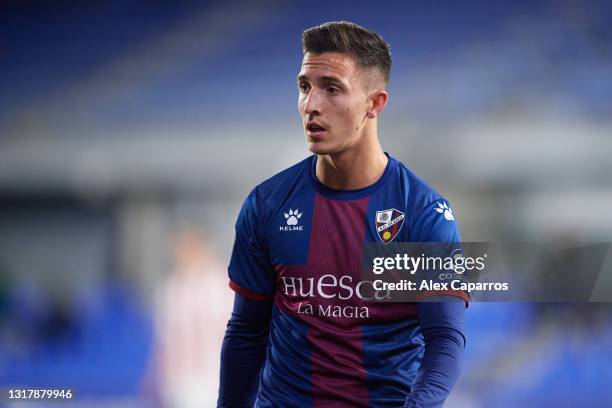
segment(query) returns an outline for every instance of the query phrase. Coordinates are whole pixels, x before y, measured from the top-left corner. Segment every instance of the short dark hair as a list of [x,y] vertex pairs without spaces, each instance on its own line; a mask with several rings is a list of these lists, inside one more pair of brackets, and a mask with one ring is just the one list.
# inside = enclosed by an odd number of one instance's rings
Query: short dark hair
[[332,21],[305,30],[302,35],[302,48],[304,55],[308,52],[319,54],[326,52],[339,52],[351,55],[360,66],[366,68],[376,68],[384,75],[385,83],[389,81],[391,62],[389,46],[380,35],[354,23],[346,21]]

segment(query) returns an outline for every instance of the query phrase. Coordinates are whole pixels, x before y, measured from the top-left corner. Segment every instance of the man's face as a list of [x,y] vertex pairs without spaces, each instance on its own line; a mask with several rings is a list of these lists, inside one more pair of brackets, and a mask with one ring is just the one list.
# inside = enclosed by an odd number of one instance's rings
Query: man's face
[[307,142],[311,151],[316,154],[331,154],[343,152],[361,141],[368,110],[368,98],[366,86],[369,73],[358,66],[352,57],[346,54],[329,52],[320,54],[305,53],[301,69],[298,78],[299,97],[298,106],[303,123]]

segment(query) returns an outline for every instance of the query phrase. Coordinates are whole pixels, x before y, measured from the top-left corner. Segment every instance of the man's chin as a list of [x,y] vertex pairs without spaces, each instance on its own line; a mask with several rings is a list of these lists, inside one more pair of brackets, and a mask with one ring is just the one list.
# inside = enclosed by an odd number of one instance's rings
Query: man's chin
[[308,141],[308,146],[310,151],[315,154],[320,155],[326,155],[334,153],[336,151],[330,146],[326,146],[326,144],[322,142],[316,142]]
[[332,153],[327,149],[323,148],[319,146],[311,146],[313,145],[309,146],[309,150],[313,153],[317,155],[326,155]]

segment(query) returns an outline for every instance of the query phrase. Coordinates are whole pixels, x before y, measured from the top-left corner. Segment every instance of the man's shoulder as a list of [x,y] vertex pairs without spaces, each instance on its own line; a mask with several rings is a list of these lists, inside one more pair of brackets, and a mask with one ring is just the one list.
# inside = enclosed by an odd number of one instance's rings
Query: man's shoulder
[[397,160],[396,172],[397,172],[399,187],[403,192],[405,199],[405,208],[412,221],[427,207],[438,201],[447,201],[445,197],[440,194],[432,185],[401,162]]
[[290,186],[308,176],[308,174],[313,156],[309,156],[301,161],[277,173],[255,186],[254,190],[256,194],[265,199],[271,197],[278,195],[278,193],[290,190]]
[[256,185],[251,191],[247,200],[251,206],[257,208],[257,213],[264,219],[268,218],[269,213],[273,212],[286,201],[288,197],[298,194],[309,181],[308,180],[312,156],[309,156],[303,160],[281,171],[269,178]]
[[452,215],[451,204],[448,200],[426,181],[422,177],[418,176],[410,169],[402,163],[398,161],[397,167],[398,182],[404,198],[403,204],[406,214],[406,220],[409,225],[414,225],[420,219],[431,211],[436,211],[436,214],[449,209]]

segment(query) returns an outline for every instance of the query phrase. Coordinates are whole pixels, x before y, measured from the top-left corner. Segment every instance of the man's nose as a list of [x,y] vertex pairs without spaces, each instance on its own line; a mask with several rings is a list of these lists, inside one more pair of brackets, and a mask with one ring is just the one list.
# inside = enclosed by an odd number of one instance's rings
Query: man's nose
[[320,93],[313,89],[307,94],[305,102],[304,109],[305,114],[309,115],[313,115],[320,114],[321,104],[321,100]]

